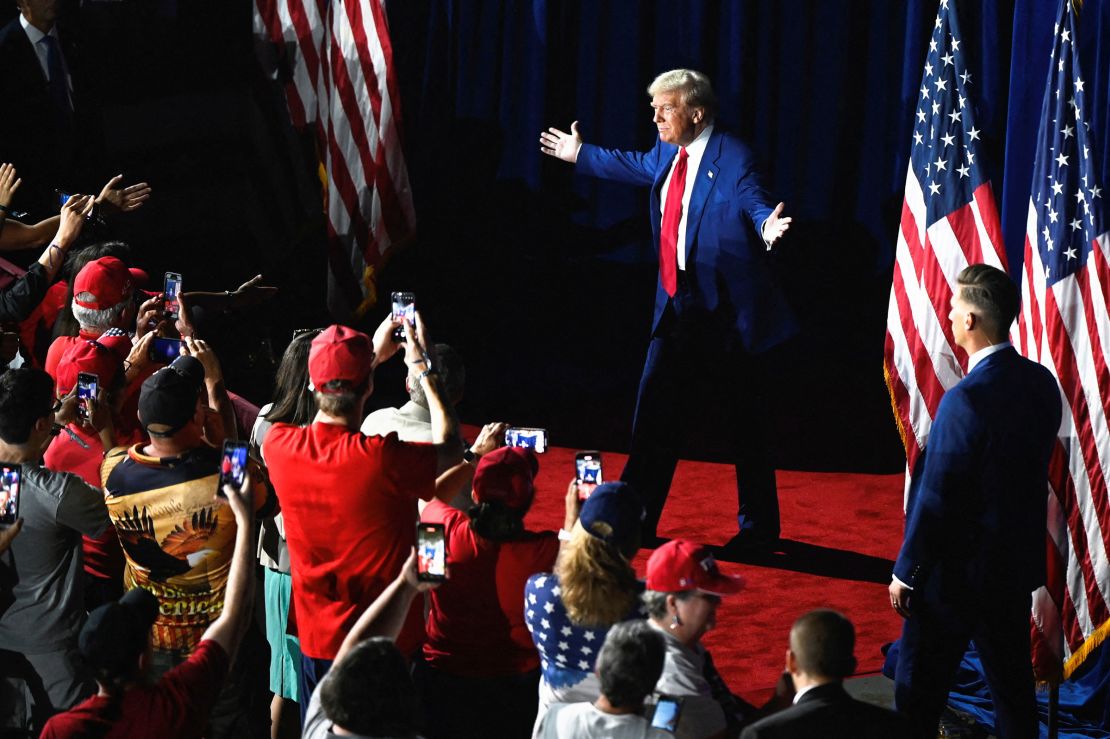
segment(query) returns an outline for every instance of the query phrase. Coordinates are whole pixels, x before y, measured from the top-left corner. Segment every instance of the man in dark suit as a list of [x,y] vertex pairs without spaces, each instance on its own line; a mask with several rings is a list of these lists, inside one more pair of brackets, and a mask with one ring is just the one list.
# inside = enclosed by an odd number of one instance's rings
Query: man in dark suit
[[857,667],[854,652],[855,633],[852,623],[840,613],[823,609],[809,612],[798,619],[791,629],[786,657],[786,669],[793,681],[795,692],[794,705],[748,726],[741,735],[741,739],[807,739],[813,737],[828,739],[850,738],[908,739],[911,735],[908,723],[903,716],[883,708],[856,700],[845,691],[841,682]]
[[[637,487],[646,504],[645,542],[653,540],[679,454],[681,412],[704,411],[707,402],[726,410],[729,450],[736,465],[739,505],[737,546],[763,546],[778,540],[779,512],[773,464],[759,421],[767,416],[758,405],[762,391],[756,356],[794,334],[796,325],[768,267],[767,252],[789,227],[791,218],[782,217],[783,203],[773,207],[757,176],[752,153],[744,143],[714,126],[715,98],[707,76],[692,70],[673,70],[659,75],[648,89],[659,139],[649,152],[627,152],[583,144],[575,121],[569,134],[554,128],[540,134],[542,152],[575,164],[585,174],[651,187],[649,210],[660,261],[652,334],[638,395],[629,460],[621,478]],[[707,397],[693,392],[708,387],[713,393]]]
[[1048,465],[1062,414],[1059,384],[1047,369],[1018,355],[1006,337],[1019,308],[1018,288],[1003,271],[978,263],[959,273],[949,315],[955,342],[969,354],[967,376],[946,393],[939,405],[925,451],[914,473],[904,540],[889,587],[891,604],[905,619],[895,682],[897,707],[909,716],[919,735],[935,737],[950,686],[969,640],[974,640],[980,654],[997,715],[998,737],[1036,737],[1038,732],[1030,646],[1031,592],[1044,583]]
[[84,86],[75,83],[74,75],[78,74],[77,45],[72,36],[59,27],[59,0],[16,0],[21,14],[0,30],[0,105],[4,112],[0,119],[0,161],[14,163],[25,185],[20,193],[20,209],[28,211],[37,219],[57,214],[58,200],[53,190],[60,187],[68,192],[87,191],[94,185],[75,171],[85,166],[81,163],[95,154],[82,145],[91,127],[82,112],[87,112],[84,98],[78,97]]

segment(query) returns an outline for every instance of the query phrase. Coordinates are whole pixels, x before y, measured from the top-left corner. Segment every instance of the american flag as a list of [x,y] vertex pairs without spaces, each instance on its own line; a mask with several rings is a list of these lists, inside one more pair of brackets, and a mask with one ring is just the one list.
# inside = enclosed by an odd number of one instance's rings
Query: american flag
[[413,205],[399,134],[399,96],[385,11],[385,0],[255,0],[254,19],[255,35],[277,46],[290,72],[285,92],[291,118],[295,126],[315,125],[322,178],[324,182],[329,244],[329,308],[335,316],[361,315],[376,302],[376,273],[390,247],[410,239],[416,229]]
[[1064,398],[1064,415],[1050,467],[1048,503],[1048,583],[1034,594],[1034,664],[1039,676],[1052,677],[1061,671],[1066,679],[1110,632],[1110,567],[1107,556],[1110,528],[1107,471],[1110,466],[1110,378],[1106,351],[1110,343],[1108,244],[1101,216],[1102,189],[1096,180],[1094,142],[1086,118],[1084,81],[1079,66],[1075,10],[1067,0],[1062,1],[1057,17],[1052,54],[1037,141],[1027,225],[1022,286],[1022,310],[1012,332],[1018,351],[1050,369],[1059,380]]
[[948,315],[956,275],[969,264],[986,263],[1005,269],[1005,258],[999,218],[991,186],[981,164],[982,136],[975,124],[974,80],[967,70],[954,0],[942,0],[930,39],[917,103],[889,306],[883,368],[907,456],[907,470],[910,474],[926,442],[941,396],[963,377],[968,355],[955,344]]

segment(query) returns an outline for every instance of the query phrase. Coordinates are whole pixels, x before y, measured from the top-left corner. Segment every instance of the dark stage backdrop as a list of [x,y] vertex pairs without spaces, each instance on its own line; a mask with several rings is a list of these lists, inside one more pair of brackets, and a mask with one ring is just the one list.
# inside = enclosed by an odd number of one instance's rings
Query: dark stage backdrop
[[[420,227],[423,272],[409,276],[426,302],[454,307],[435,318],[446,334],[468,342],[465,352],[473,374],[471,406],[515,422],[553,426],[559,443],[624,448],[651,317],[656,267],[647,219],[647,191],[575,176],[571,167],[538,154],[537,133],[550,124],[566,130],[574,119],[588,142],[647,150],[655,137],[645,88],[657,72],[684,65],[708,72],[720,97],[719,123],[745,136],[762,159],[766,182],[796,221],[776,256],[779,275],[804,326],[798,339],[769,355],[770,379],[763,389],[776,409],[773,445],[783,468],[897,471],[904,462],[882,377],[881,352],[913,113],[937,2],[831,1],[717,2],[682,0],[579,2],[441,0],[391,3],[389,14],[404,103],[406,147]],[[1032,159],[1056,4],[1048,0],[959,2],[964,44],[987,155],[985,164],[1002,207],[1011,271],[1020,270]],[[1097,157],[1110,163],[1105,131],[1110,63],[1102,31],[1110,28],[1107,1],[1087,0],[1080,49],[1094,92]],[[683,434],[693,456],[713,457],[714,405],[710,396]]]
[[[550,427],[556,444],[624,450],[649,329],[656,271],[647,218],[647,191],[576,177],[572,168],[538,153],[538,131],[577,119],[588,142],[646,150],[654,138],[645,88],[657,72],[677,66],[696,66],[711,75],[721,100],[720,123],[747,137],[762,160],[767,183],[796,221],[776,255],[778,270],[804,326],[799,339],[769,355],[770,379],[762,388],[776,409],[772,445],[783,468],[898,471],[903,459],[882,377],[881,356],[891,270],[915,98],[937,2],[811,0],[721,1],[391,0],[388,11],[403,103],[403,134],[420,229],[417,241],[389,261],[380,290],[414,289],[437,339],[457,345],[467,360],[470,382],[460,413],[472,424],[495,419]],[[151,273],[177,268],[194,289],[229,289],[259,270],[282,291],[275,304],[215,326],[235,385],[260,402],[267,399],[271,354],[279,355],[294,328],[324,324],[324,265],[319,190],[307,161],[313,139],[290,130],[278,84],[262,75],[251,46],[251,5],[220,0],[88,2],[65,1],[68,21],[82,29],[104,122],[103,174],[150,180],[156,190],[150,204],[118,227]],[[1013,269],[1020,263],[1032,155],[1056,3],[1049,0],[960,2],[961,28]],[[1105,132],[1108,110],[1110,0],[1086,0],[1081,39],[1100,162],[1110,162]],[[716,403],[708,396],[682,433],[694,457],[713,458]],[[388,366],[380,372],[374,402],[401,402],[401,370]]]

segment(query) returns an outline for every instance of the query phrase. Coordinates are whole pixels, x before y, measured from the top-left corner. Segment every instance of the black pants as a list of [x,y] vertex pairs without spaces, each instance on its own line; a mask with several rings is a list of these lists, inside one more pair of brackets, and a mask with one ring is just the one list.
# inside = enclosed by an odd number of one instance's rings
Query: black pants
[[766,386],[758,358],[746,352],[733,328],[710,314],[682,309],[683,290],[681,285],[677,296],[667,308],[651,340],[639,388],[629,459],[621,477],[639,492],[646,509],[644,536],[655,536],[687,430],[709,415],[726,419],[721,426],[725,448],[734,463],[737,482],[737,512],[739,529],[751,529],[773,539],[781,533],[774,465],[767,446]]
[[911,617],[904,622],[895,680],[895,700],[898,710],[909,717],[917,736],[934,738],[960,662],[970,640],[974,641],[980,657],[996,714],[996,735],[1002,739],[1034,739],[1039,736],[1034,680],[1030,656],[1030,595],[1026,591],[984,597],[978,606],[954,609],[939,604],[935,597],[923,597],[912,605]]

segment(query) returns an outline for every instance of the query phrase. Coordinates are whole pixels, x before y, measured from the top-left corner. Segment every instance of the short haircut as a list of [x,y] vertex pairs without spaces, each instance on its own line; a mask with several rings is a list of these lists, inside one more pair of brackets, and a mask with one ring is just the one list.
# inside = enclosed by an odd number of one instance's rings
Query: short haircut
[[116,327],[121,317],[134,300],[130,295],[118,304],[100,310],[83,307],[78,304],[76,300],[93,301],[97,298],[90,293],[84,292],[75,296],[70,309],[81,328],[103,332],[110,328]]
[[[447,344],[437,343],[435,347],[436,364],[435,368],[439,376],[445,395],[444,402],[449,405],[454,405],[461,401],[464,392],[465,382],[465,367],[461,355],[453,348]],[[427,409],[428,403],[421,383],[417,381],[410,381],[409,386],[410,399],[418,405]]]
[[26,443],[36,422],[50,413],[53,405],[54,387],[53,379],[46,372],[36,368],[20,368],[6,371],[0,377],[0,439],[9,444],[17,445]]
[[653,97],[660,93],[677,91],[681,92],[684,104],[691,107],[701,107],[705,109],[707,118],[711,119],[715,116],[717,108],[717,100],[710,81],[708,77],[699,71],[687,69],[675,69],[659,74],[647,88],[647,93]]
[[957,283],[960,289],[960,297],[975,308],[979,315],[988,325],[985,330],[993,340],[1004,340],[1018,312],[1020,301],[1018,288],[1006,272],[986,264],[973,264],[964,269],[957,275]]
[[314,393],[314,397],[317,408],[324,413],[331,416],[341,416],[362,411],[359,404],[368,386],[366,382],[360,383],[356,388],[351,382],[343,380],[333,380],[325,385],[328,392],[322,392],[318,387]]
[[641,600],[649,617],[656,619],[664,618],[667,614],[667,596],[674,595],[677,600],[684,601],[692,597],[696,594],[696,590],[691,589],[672,593],[658,591],[646,590],[641,594]]
[[799,667],[805,674],[839,680],[851,675],[857,665],[854,656],[855,630],[850,620],[838,612],[827,609],[818,609],[805,614],[795,621],[790,633],[789,643]]
[[359,734],[377,736],[409,736],[415,731],[417,718],[417,693],[404,658],[391,640],[383,637],[374,637],[362,641],[331,668],[319,688],[322,707],[329,720],[346,730]]
[[646,697],[653,691],[662,672],[666,648],[663,637],[644,620],[631,620],[618,623],[611,627],[598,656],[597,669],[602,693],[613,706],[621,708],[641,708]]

